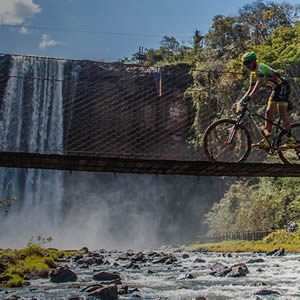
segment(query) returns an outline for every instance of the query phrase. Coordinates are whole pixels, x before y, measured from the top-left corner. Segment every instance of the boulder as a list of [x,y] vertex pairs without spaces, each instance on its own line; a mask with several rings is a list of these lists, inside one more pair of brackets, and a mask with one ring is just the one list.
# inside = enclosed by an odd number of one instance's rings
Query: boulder
[[265,262],[264,259],[260,258],[254,258],[256,259],[251,259],[246,262],[246,264],[262,263]]
[[231,270],[232,269],[227,266],[226,266],[221,263],[215,263],[211,268],[212,270],[213,271],[208,274],[218,277],[222,277],[225,276],[229,273],[230,273]]
[[160,257],[161,256],[160,253],[156,252],[150,252],[148,255],[148,257]]
[[106,272],[104,271],[93,275],[93,279],[99,281],[110,281],[118,279],[121,279],[119,274],[115,272]]
[[83,258],[83,255],[81,254],[75,254],[77,255],[73,255],[72,257],[74,261],[77,261]]
[[102,258],[94,257],[90,257],[86,258],[82,258],[76,261],[79,264],[96,265],[100,265],[104,263],[103,259]]
[[192,279],[194,279],[195,278],[193,274],[191,273],[185,273],[187,274],[182,274],[177,277],[177,280]]
[[236,264],[230,267],[226,266],[221,263],[215,263],[211,268],[212,270],[213,271],[208,274],[218,277],[222,277],[226,276],[231,277],[237,277],[246,276],[249,272],[248,268],[247,267],[245,263]]
[[4,300],[16,300],[21,299],[21,297],[17,295],[13,294],[14,295],[10,295],[4,298]]
[[99,284],[93,284],[91,285],[90,285],[82,289],[81,292],[85,292],[90,293],[103,287],[103,285]]
[[265,289],[261,290],[255,293],[255,295],[263,296],[274,295],[280,295],[280,293],[276,291],[269,289]]
[[125,267],[123,268],[132,269],[140,269],[140,266],[132,261],[130,262],[122,267]]
[[98,298],[102,300],[113,300],[118,299],[118,290],[116,285],[114,284],[112,284],[98,289],[88,294],[88,296]]
[[126,285],[117,285],[118,290],[118,294],[120,295],[124,295],[128,294],[128,286]]
[[177,261],[177,258],[174,256],[170,255],[167,255],[163,256],[159,258],[152,261],[153,264],[164,263],[168,262],[168,264],[169,264],[173,263]]
[[83,247],[83,248],[78,251],[81,251],[85,253],[85,254],[89,253],[89,251],[87,247]]
[[76,273],[75,273],[67,267],[60,267],[56,269],[51,271],[50,274],[50,281],[59,283],[60,282],[72,282],[77,281],[77,277]]
[[229,277],[237,277],[246,276],[249,272],[248,268],[247,268],[246,264],[242,263],[234,265],[231,267],[231,271],[226,275]]
[[0,283],[3,283],[9,281],[11,278],[12,280],[12,277],[8,275],[3,275],[5,276],[1,276],[0,279]]
[[131,260],[135,262],[140,262],[144,263],[148,261],[147,260],[142,252],[140,252],[135,255],[136,256],[131,257]]
[[272,251],[266,253],[268,254],[265,255],[270,256],[281,256],[285,255],[285,249],[283,248],[278,248]]

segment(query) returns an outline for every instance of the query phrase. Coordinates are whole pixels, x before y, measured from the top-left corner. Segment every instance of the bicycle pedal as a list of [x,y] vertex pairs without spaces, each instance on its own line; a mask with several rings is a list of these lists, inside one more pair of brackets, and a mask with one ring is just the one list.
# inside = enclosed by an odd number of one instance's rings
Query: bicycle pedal
[[261,148],[257,145],[251,145],[251,148],[254,150],[261,150]]
[[253,150],[264,150],[268,152],[270,149],[271,151],[271,148],[267,146],[258,145],[254,144],[252,144],[251,147]]
[[290,149],[298,151],[300,150],[300,145],[299,147],[296,143],[296,145],[292,145],[292,146],[285,145],[279,146],[278,150],[281,151],[288,150],[292,150]]

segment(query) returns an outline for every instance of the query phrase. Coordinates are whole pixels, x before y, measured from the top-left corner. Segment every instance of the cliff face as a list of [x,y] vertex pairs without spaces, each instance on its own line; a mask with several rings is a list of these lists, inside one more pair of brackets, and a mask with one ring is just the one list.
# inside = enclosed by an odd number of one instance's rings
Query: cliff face
[[[3,109],[14,100],[14,105],[11,112],[19,118],[9,125],[11,133],[18,128],[17,124],[23,123],[19,138],[19,143],[13,143],[13,148],[18,151],[26,151],[56,153],[70,153],[126,157],[149,157],[163,159],[173,158],[180,159],[190,159],[192,154],[186,145],[187,138],[191,134],[190,130],[194,117],[194,112],[190,103],[184,99],[184,92],[193,81],[187,65],[166,66],[159,69],[154,68],[116,63],[102,63],[90,61],[73,61],[45,58],[14,56],[0,56],[0,101],[2,114],[8,114]],[[27,134],[35,125],[35,142],[30,136],[30,143],[36,143],[34,150],[30,147]],[[44,121],[40,123],[41,114]],[[63,141],[58,141],[61,135]],[[33,123],[34,118],[37,122]]]
[[[185,142],[194,118],[194,113],[192,107],[184,98],[184,92],[191,83],[192,79],[187,65],[170,66],[159,69],[117,64],[107,64],[84,61],[80,63],[78,77],[74,89],[74,80],[64,81],[65,124],[69,128],[65,136],[65,151],[94,152],[103,155],[113,156],[170,158],[171,156],[184,158],[189,152],[186,147]],[[72,72],[66,72],[66,76],[71,76]],[[70,96],[73,89],[72,101]],[[74,68],[74,64],[69,67]]]
[[5,89],[7,85],[9,71],[11,66],[11,63],[10,56],[6,55],[0,55],[0,105],[2,104],[4,95]]
[[[187,65],[168,66],[160,69],[118,64],[109,64],[87,61],[74,61],[5,55],[0,57],[0,150],[46,153],[72,153],[135,158],[139,157],[163,159],[193,159],[193,151],[188,148],[186,142],[191,133],[190,129],[194,119],[194,112],[191,103],[184,99],[184,92],[193,81]],[[14,204],[6,219],[1,220],[0,233],[2,243],[11,248],[19,247],[15,242],[27,240],[26,236],[44,233],[54,237],[61,248],[81,246],[92,241],[92,245],[99,249],[106,246],[118,247],[122,241],[126,247],[135,246],[144,247],[146,242],[155,246],[156,241],[169,242],[184,241],[199,234],[199,225],[201,217],[215,199],[220,184],[216,184],[213,178],[202,178],[199,182],[188,177],[166,176],[148,176],[121,174],[117,178],[112,174],[77,172],[72,173],[50,170],[1,168],[0,173],[0,184],[3,188],[1,198],[8,199],[17,196],[21,200]]]

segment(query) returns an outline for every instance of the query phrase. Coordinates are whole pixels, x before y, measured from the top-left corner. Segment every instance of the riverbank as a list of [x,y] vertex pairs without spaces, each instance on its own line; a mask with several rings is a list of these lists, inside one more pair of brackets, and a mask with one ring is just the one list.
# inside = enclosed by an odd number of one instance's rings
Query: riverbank
[[258,241],[250,241],[240,240],[226,241],[214,243],[201,243],[201,241],[188,247],[194,251],[213,252],[261,252],[265,253],[273,251],[279,248],[284,248],[286,253],[300,253],[300,232],[287,232],[283,230],[279,230],[270,234],[263,239]]
[[11,288],[22,287],[28,285],[28,280],[39,278],[48,278],[51,271],[59,266],[59,260],[68,258],[82,251],[71,250],[69,251],[63,251],[51,248],[44,248],[42,245],[31,242],[23,249],[18,249],[14,250],[10,249],[0,249],[0,287],[7,287]]
[[140,252],[102,249],[90,251],[84,247],[82,253],[66,258],[59,258],[55,260],[56,264],[46,278],[46,272],[43,278],[25,276],[26,285],[21,288],[0,287],[0,299],[10,300],[14,299],[64,299],[68,300],[99,299],[105,300],[112,299],[126,300],[135,299],[196,299],[211,300],[228,299],[232,300],[249,299],[258,299],[260,295],[272,297],[279,297],[283,300],[299,300],[299,291],[297,285],[300,279],[299,264],[300,254],[288,254],[281,256],[271,256],[261,253],[252,253],[254,252],[222,254],[214,252],[176,251],[163,247],[154,251],[150,249]]

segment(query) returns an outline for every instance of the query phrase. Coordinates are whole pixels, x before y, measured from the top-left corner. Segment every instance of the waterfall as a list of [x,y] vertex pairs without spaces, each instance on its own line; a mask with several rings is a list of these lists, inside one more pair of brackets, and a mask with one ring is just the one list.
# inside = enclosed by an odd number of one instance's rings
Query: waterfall
[[[0,199],[9,199],[17,195],[18,200],[14,203],[7,214],[0,213],[0,248],[23,248],[31,237],[40,234],[44,237],[52,236],[54,240],[50,245],[59,248],[80,248],[86,246],[94,248],[142,248],[156,246],[165,242],[185,241],[199,233],[201,217],[219,194],[219,182],[211,179],[174,176],[158,176],[130,174],[98,174],[91,172],[68,172],[51,170],[0,168],[0,184],[3,188],[0,194]],[[73,145],[91,132],[109,127],[111,118],[122,109],[126,112],[125,92],[133,96],[130,102],[140,101],[140,92],[134,97],[132,83],[139,89],[139,81],[135,82],[137,77],[136,72],[130,73],[121,66],[100,65],[93,62],[17,56],[0,56],[0,151],[52,154],[62,154],[74,150]],[[123,129],[125,134],[137,122],[124,119],[118,126],[128,125]],[[148,79],[152,82],[154,77],[150,74]],[[160,117],[155,115],[149,122]],[[119,105],[119,101],[124,102],[124,107]],[[146,74],[141,72],[142,79]],[[127,86],[126,82],[132,77]],[[126,122],[133,122],[130,126]],[[120,99],[116,96],[120,93]],[[110,137],[104,132],[104,136]]]
[[[63,149],[63,91],[64,61],[51,59],[16,56],[11,56],[12,60],[9,77],[0,109],[0,127],[1,151],[21,151],[35,153],[62,153]],[[17,233],[22,236],[23,231],[30,234],[29,238],[40,233],[47,234],[56,229],[62,218],[63,190],[64,175],[62,171],[27,169],[8,169],[0,169],[0,184],[3,188],[0,198],[9,199],[14,196],[19,197],[10,209],[0,230],[1,235],[13,228],[13,237]]]

